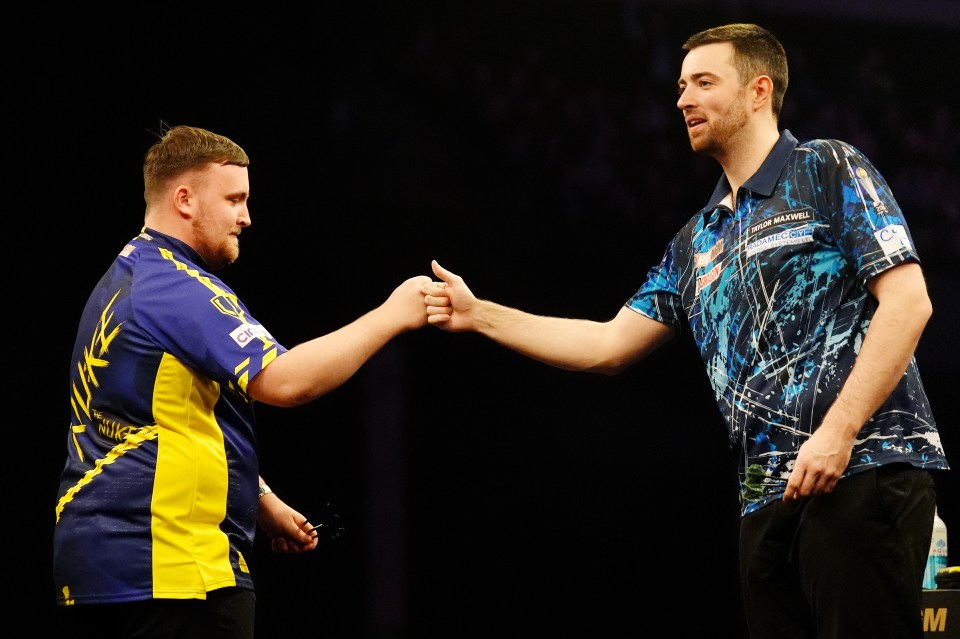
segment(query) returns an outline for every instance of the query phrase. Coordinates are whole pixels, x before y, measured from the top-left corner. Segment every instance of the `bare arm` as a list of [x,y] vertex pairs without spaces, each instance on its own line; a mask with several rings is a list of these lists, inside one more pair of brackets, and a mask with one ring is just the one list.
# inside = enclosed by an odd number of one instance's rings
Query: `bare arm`
[[255,400],[277,406],[297,406],[317,398],[339,387],[357,372],[359,368],[394,337],[400,334],[426,325],[422,288],[431,281],[427,276],[417,276],[407,280],[395,289],[385,302],[342,328],[298,345],[278,357],[251,380],[247,388],[248,394]]
[[784,500],[832,491],[849,462],[855,437],[865,423],[880,407],[896,386],[908,366],[932,311],[921,268],[917,263],[905,263],[876,276],[867,286],[879,303],[854,366],[841,391],[816,431],[800,448],[796,463],[786,486]]
[[485,300],[476,298],[460,277],[442,267],[434,260],[432,269],[443,282],[425,286],[428,321],[448,331],[473,331],[484,335],[504,346],[531,358],[555,367],[573,371],[586,371],[613,375],[646,356],[675,335],[674,329],[624,307],[614,318],[606,322],[578,319],[540,316]]

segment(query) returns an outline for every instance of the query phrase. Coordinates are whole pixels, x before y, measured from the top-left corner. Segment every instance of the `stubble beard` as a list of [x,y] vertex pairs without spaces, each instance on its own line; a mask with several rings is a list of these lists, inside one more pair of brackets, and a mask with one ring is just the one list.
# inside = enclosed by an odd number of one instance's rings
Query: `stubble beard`
[[[198,250],[204,258],[209,269],[213,271],[221,269],[235,262],[239,256],[239,239],[237,235],[232,234],[228,231],[222,231],[211,228],[206,222],[204,216],[200,215],[194,220],[195,234],[200,240],[201,246]],[[223,233],[227,233],[224,238]]]
[[747,111],[741,100],[736,100],[728,110],[716,119],[708,122],[706,130],[697,136],[689,134],[691,148],[695,153],[708,155],[712,157],[718,157],[729,151],[728,145],[747,124],[749,119]]
[[232,264],[239,258],[239,238],[234,235],[230,235],[222,241],[216,251],[218,259],[218,269]]

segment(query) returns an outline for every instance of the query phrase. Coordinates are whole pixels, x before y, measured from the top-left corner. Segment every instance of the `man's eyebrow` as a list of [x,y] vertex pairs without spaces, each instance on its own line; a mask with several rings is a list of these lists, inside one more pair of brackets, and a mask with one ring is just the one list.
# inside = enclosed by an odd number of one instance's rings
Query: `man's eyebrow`
[[[710,78],[715,78],[719,77],[715,73],[708,71],[702,71],[691,74],[690,78],[691,82],[705,77]],[[682,77],[678,79],[678,85],[686,82],[686,80]]]

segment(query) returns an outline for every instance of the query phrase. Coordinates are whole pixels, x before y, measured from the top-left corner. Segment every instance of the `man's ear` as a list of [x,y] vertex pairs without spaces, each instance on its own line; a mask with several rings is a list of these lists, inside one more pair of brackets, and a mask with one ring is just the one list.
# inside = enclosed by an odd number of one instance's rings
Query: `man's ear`
[[180,184],[174,190],[172,195],[174,207],[182,218],[187,219],[192,218],[194,214],[194,207],[196,203],[196,197],[188,186],[184,184]]
[[752,88],[754,93],[753,106],[754,110],[758,111],[768,106],[772,108],[773,88],[773,81],[769,76],[761,75],[754,79]]

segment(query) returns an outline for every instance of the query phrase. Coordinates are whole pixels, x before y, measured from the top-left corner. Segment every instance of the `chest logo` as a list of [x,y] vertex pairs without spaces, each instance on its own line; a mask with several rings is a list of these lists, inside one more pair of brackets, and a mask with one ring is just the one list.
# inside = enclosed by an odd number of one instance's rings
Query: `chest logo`
[[696,278],[696,292],[698,295],[700,291],[705,288],[718,279],[721,271],[721,264],[718,263],[706,273]]
[[749,227],[749,236],[754,236],[775,226],[790,223],[804,222],[808,223],[814,220],[813,212],[809,210],[795,210],[772,215],[763,219]]
[[749,257],[761,251],[784,246],[813,242],[813,228],[807,224],[798,228],[794,228],[772,233],[765,236],[757,240],[749,242],[747,245],[746,255]]
[[711,262],[723,251],[724,243],[723,237],[705,252],[695,254],[694,259],[694,264],[696,268],[702,268]]

